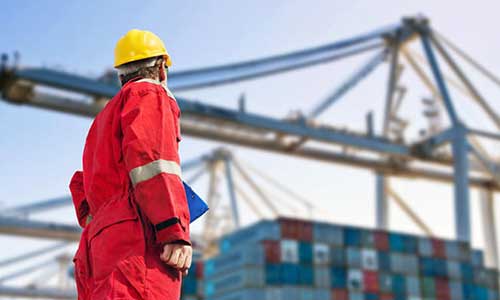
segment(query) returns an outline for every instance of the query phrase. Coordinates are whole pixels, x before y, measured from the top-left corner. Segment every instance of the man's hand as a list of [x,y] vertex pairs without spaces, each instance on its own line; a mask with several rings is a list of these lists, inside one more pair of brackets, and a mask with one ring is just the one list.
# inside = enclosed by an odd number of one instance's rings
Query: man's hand
[[184,275],[187,275],[189,269],[191,265],[192,259],[192,246],[176,243],[170,243],[163,246],[163,252],[160,256],[161,260],[170,266],[182,271]]

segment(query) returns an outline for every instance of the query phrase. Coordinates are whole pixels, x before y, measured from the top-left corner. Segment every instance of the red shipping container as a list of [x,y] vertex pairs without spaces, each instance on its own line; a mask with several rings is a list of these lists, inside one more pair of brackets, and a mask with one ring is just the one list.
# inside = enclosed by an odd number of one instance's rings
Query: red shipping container
[[375,231],[374,234],[375,247],[377,250],[381,250],[385,251],[389,250],[389,246],[388,235],[386,232],[380,231]]
[[271,263],[280,263],[281,261],[280,256],[281,258],[281,254],[280,241],[266,240],[262,242],[262,243],[264,247],[265,257],[266,262]]
[[431,240],[432,244],[433,252],[433,256],[441,258],[446,258],[446,253],[445,244],[443,240],[433,239]]
[[364,290],[367,292],[373,293],[377,293],[379,290],[379,286],[378,273],[375,271],[363,271],[363,276]]
[[312,241],[313,235],[313,227],[312,223],[302,220],[287,218],[280,218],[279,222],[280,222],[281,235],[283,239],[290,239],[304,241]]
[[349,292],[345,289],[332,289],[331,296],[331,300],[349,300],[348,293]]
[[204,265],[203,261],[197,261],[196,264],[196,274],[195,274],[197,279],[199,279],[203,278],[204,270]]
[[393,294],[389,293],[382,293],[381,295],[380,293],[380,298],[378,299],[383,300],[394,300],[394,298]]
[[447,300],[451,299],[451,296],[449,287],[449,283],[447,279],[441,278],[437,278],[435,279],[436,293],[436,298],[439,299]]

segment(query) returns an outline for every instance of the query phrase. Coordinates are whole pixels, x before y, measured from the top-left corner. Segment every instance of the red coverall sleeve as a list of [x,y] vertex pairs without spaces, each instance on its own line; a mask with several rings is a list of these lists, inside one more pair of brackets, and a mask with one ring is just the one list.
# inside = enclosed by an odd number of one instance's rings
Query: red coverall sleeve
[[177,143],[177,117],[173,111],[171,101],[164,92],[153,89],[138,91],[131,91],[126,97],[121,114],[121,124],[123,133],[122,148],[124,162],[134,188],[135,200],[150,222],[154,225],[157,243],[183,242],[189,244],[189,211],[183,185],[180,176],[180,164]]
[[79,224],[82,228],[86,226],[86,220],[89,213],[89,208],[88,203],[86,200],[83,183],[83,171],[76,171],[73,176],[71,180],[69,185],[72,198],[76,213]]

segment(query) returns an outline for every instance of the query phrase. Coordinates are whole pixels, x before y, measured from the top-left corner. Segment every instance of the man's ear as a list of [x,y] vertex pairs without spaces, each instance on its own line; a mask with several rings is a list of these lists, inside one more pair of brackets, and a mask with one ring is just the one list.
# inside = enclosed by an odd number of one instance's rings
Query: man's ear
[[124,75],[118,75],[119,80],[122,86],[124,85]]
[[161,64],[160,63],[159,70],[159,81],[162,82],[166,81],[166,69],[164,72],[164,66]]

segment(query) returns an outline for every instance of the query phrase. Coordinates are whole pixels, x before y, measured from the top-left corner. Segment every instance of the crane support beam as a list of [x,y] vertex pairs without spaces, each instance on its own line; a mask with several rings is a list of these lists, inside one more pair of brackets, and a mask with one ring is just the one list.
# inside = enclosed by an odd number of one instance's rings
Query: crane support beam
[[9,217],[0,217],[0,234],[13,235],[48,239],[56,239],[70,241],[79,241],[81,232],[81,228],[77,226],[47,222],[35,221]]
[[[391,142],[381,137],[370,137],[363,135],[346,133],[339,130],[335,130],[324,128],[318,128],[301,123],[294,123],[279,119],[256,114],[243,112],[218,106],[205,104],[184,99],[178,98],[178,102],[184,116],[188,118],[191,116],[206,119],[204,120],[218,123],[222,122],[255,130],[265,130],[271,132],[279,133],[302,137],[306,137],[312,140],[349,146],[377,152],[399,156],[409,156],[409,149],[403,145]],[[27,94],[28,98],[15,99],[16,102],[30,104],[32,99],[38,99],[34,102],[39,105],[53,100],[44,93],[38,92]],[[89,116],[96,114],[96,104],[90,103],[85,104],[81,102],[82,115]],[[58,102],[58,105],[66,105],[70,102],[66,100],[65,102]],[[59,111],[66,111],[65,107],[60,107]],[[184,134],[190,134],[189,130],[184,130]],[[49,104],[45,105],[40,105],[47,107],[52,105]],[[77,107],[72,103],[70,107]],[[9,93],[2,95],[8,97]]]
[[497,243],[498,239],[496,228],[495,210],[493,192],[488,189],[480,189],[480,200],[481,216],[483,231],[483,235],[485,246],[485,262],[488,267],[498,270],[500,266],[499,264],[498,249]]
[[421,34],[421,38],[422,44],[433,74],[442,99],[446,108],[449,117],[453,125],[459,124],[459,120],[449,94],[449,92],[439,67],[438,62],[436,58],[430,42],[428,28],[425,28]]
[[47,299],[76,300],[77,296],[76,291],[70,290],[59,290],[51,288],[29,288],[15,287],[0,285],[0,296],[6,297],[19,298]]
[[437,41],[431,32],[429,35],[431,40],[438,51],[448,64],[457,76],[462,82],[472,97],[480,106],[491,119],[498,129],[500,129],[500,117],[488,103],[479,92],[472,83],[462,70],[455,62],[445,49],[442,46],[438,40]]
[[53,199],[45,200],[24,205],[8,208],[0,212],[0,215],[6,215],[10,216],[14,215],[18,216],[19,215],[26,215],[32,213],[44,211],[49,210],[60,207],[66,206],[72,204],[71,196],[64,196],[56,198]]
[[376,67],[382,63],[387,55],[387,51],[388,50],[384,49],[373,57],[368,60],[361,68],[354,73],[344,82],[340,86],[336,88],[334,92],[315,107],[311,111],[307,116],[308,119],[312,119],[316,118],[329,107],[332,105],[344,95],[353,88],[376,69]]
[[433,232],[418,215],[415,211],[411,209],[409,205],[403,200],[403,198],[390,187],[388,187],[388,193],[392,198],[395,202],[408,217],[427,235],[431,237],[435,236]]
[[376,189],[376,229],[387,230],[389,229],[389,207],[387,189],[387,179],[383,173],[377,172],[375,177]]
[[466,137],[467,131],[462,125],[458,124],[455,129],[456,129],[457,133],[452,142],[452,149],[454,160],[454,196],[455,200],[454,204],[455,212],[455,226],[456,238],[462,241],[471,242],[470,210],[469,196],[469,160],[468,156],[469,150],[469,145]]
[[231,169],[231,160],[229,157],[225,157],[224,161],[226,177],[227,186],[231,204],[232,215],[235,227],[235,228],[239,228],[240,226],[240,222],[238,206],[235,190],[234,180]]
[[[236,63],[174,73],[169,75],[169,86],[174,90],[190,89],[194,88],[234,82],[278,73],[306,67],[335,60],[383,46],[383,38],[397,31],[404,31],[410,36],[413,32],[400,23],[392,25],[350,38],[324,45],[294,52]],[[46,85],[84,93],[99,97],[111,97],[117,93],[119,86],[107,84],[103,82],[95,83],[94,80],[73,75],[49,70],[41,68],[37,69],[32,68],[20,71],[19,75],[32,82],[38,82]]]
[[[405,165],[394,164],[383,160],[361,157],[355,155],[339,153],[313,148],[303,147],[292,152],[287,152],[285,147],[272,141],[261,139],[255,139],[237,138],[230,134],[219,131],[215,131],[192,127],[190,130],[192,136],[205,139],[216,140],[237,144],[262,150],[285,154],[319,161],[330,162],[349,166],[357,168],[368,169],[384,173],[391,176],[406,178],[420,178],[447,183],[451,183],[454,181],[452,173],[448,172],[432,170],[428,170],[424,168],[418,168]],[[500,186],[490,179],[481,177],[470,177],[470,184],[475,187],[492,187],[495,191],[500,191]]]
[[62,249],[68,245],[68,243],[66,242],[60,242],[40,249],[38,249],[24,253],[14,257],[8,258],[2,261],[0,261],[0,268],[8,266],[12,264],[20,262],[25,260],[34,258],[43,255],[47,254],[47,253]]

